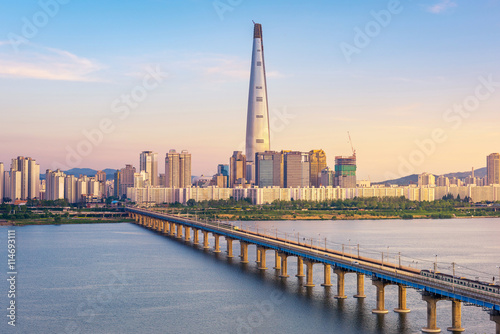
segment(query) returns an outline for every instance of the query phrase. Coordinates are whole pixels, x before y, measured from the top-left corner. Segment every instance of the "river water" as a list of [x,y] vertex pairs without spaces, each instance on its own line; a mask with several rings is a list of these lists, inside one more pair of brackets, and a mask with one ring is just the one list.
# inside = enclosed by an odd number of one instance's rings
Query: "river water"
[[[163,236],[135,224],[108,224],[7,227],[0,227],[0,257],[3,264],[0,297],[2,312],[0,333],[339,333],[419,333],[426,323],[426,305],[417,291],[408,289],[408,306],[412,311],[404,316],[394,313],[378,316],[370,313],[375,304],[375,288],[367,277],[365,284],[366,299],[358,300],[350,297],[356,293],[356,275],[346,275],[346,300],[334,300],[336,276],[332,275],[333,288],[320,287],[324,273],[321,265],[314,265],[314,289],[301,288],[301,279],[295,277],[296,259],[290,256],[288,266],[290,278],[281,281],[273,270],[274,254],[267,251],[267,272],[256,270],[254,246],[249,247],[250,265],[240,265],[237,257],[228,260],[224,253],[217,255]],[[260,233],[279,234],[322,245],[326,241],[328,247],[355,253],[360,243],[360,253],[381,259],[383,251],[385,261],[397,262],[401,253],[402,264],[431,269],[437,256],[437,266],[440,271],[450,271],[454,261],[457,272],[490,280],[498,274],[500,247],[500,219],[477,218],[448,220],[330,221],[244,222],[246,228],[259,229]],[[16,328],[7,325],[8,290],[7,277],[7,232],[16,229],[17,272],[16,283]],[[481,308],[463,306],[462,324],[467,333],[494,333],[494,324]],[[451,301],[439,301],[438,306],[438,325],[444,332],[451,323]],[[391,310],[397,306],[397,286],[386,286],[386,309]],[[235,256],[239,253],[238,242],[233,244]],[[227,247],[221,237],[221,249]]]

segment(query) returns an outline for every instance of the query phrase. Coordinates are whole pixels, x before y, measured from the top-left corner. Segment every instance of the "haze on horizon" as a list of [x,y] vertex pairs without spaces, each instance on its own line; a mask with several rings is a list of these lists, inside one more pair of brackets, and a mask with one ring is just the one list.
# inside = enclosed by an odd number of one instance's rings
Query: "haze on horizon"
[[[461,0],[328,2],[264,1],[177,1],[150,0],[129,2],[105,1],[30,0],[0,4],[0,79],[2,119],[0,129],[0,160],[6,164],[19,155],[32,157],[40,163],[42,171],[60,165],[93,169],[120,168],[129,163],[137,167],[141,150],[151,150],[159,153],[161,173],[165,154],[170,149],[187,149],[192,155],[193,175],[214,175],[218,163],[228,163],[232,151],[244,149],[246,115],[253,29],[252,20],[262,24],[271,124],[271,150],[325,150],[331,168],[335,155],[351,155],[347,132],[351,134],[358,161],[358,179],[382,180],[426,171],[437,174],[475,169],[486,166],[486,154],[500,151],[500,68],[498,64],[500,53],[500,0],[484,0],[471,3]],[[103,129],[86,155],[70,166],[66,160],[68,148],[74,149],[99,127]],[[126,102],[122,97],[133,93],[138,99]]]

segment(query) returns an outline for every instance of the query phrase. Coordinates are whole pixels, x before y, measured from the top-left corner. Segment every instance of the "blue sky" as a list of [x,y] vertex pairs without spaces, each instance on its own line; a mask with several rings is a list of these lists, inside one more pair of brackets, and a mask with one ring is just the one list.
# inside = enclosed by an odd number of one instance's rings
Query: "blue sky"
[[[1,91],[0,160],[7,164],[16,155],[31,156],[41,163],[42,169],[60,167],[120,168],[128,162],[137,166],[141,150],[155,150],[162,159],[169,148],[188,149],[193,155],[193,175],[214,174],[218,163],[227,163],[232,151],[243,149],[252,40],[252,20],[262,23],[272,128],[271,149],[325,149],[330,166],[334,164],[334,156],[350,154],[347,131],[351,134],[358,158],[358,178],[377,180],[409,173],[462,171],[485,166],[486,154],[500,151],[500,83],[500,37],[500,1],[431,0],[423,1],[220,1],[90,1],[47,0],[47,1],[0,2],[0,87]],[[126,116],[113,111],[113,102],[141,87],[149,69],[160,69],[165,76]],[[104,119],[111,122],[107,132],[96,135],[90,145],[84,133],[95,133]],[[357,44],[358,31],[369,34],[367,45]],[[346,58],[342,45],[354,46],[358,51]],[[390,18],[381,24],[374,13],[390,13]],[[451,109],[465,105],[468,110],[461,114]],[[30,24],[36,28],[35,33],[25,27]]]

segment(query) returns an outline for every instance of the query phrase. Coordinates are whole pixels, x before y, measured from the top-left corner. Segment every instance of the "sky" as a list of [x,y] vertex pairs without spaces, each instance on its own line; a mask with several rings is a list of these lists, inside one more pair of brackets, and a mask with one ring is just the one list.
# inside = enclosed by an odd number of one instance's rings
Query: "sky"
[[424,172],[439,174],[485,167],[487,154],[500,151],[500,0],[311,1],[215,0],[158,0],[124,1],[27,0],[0,2],[0,160],[8,167],[13,157],[30,156],[40,163],[42,169],[103,168],[122,168],[126,163],[138,167],[140,151],[158,151],[160,173],[164,170],[164,156],[170,149],[187,150],[192,153],[192,175],[213,175],[220,163],[227,163],[233,151],[244,149],[249,78],[254,21],[262,24],[271,126],[271,150],[299,150],[324,149],[329,166],[333,168],[335,156],[352,154],[348,131],[358,160],[357,178],[378,181]]

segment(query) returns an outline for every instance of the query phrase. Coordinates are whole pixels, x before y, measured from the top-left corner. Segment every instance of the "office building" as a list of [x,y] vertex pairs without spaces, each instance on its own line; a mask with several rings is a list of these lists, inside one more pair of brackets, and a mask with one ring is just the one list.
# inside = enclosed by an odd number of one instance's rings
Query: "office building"
[[[269,120],[266,79],[264,59],[264,54],[262,36],[262,25],[255,23],[254,28],[252,58],[250,79],[247,117],[246,140],[246,160],[249,166],[247,171],[253,174],[253,164],[256,152],[264,152],[270,150],[270,143]],[[244,173],[250,182],[255,181],[255,175],[247,175],[246,169]]]
[[335,173],[331,168],[327,167],[326,167],[321,171],[320,186],[326,187],[333,186],[334,186],[335,180]]
[[500,154],[498,153],[493,153],[487,156],[487,185],[498,184],[500,184]]
[[139,171],[145,171],[148,175],[148,184],[152,186],[158,186],[158,154],[151,151],[143,151],[140,155],[140,167]]
[[256,177],[256,185],[259,187],[272,187],[274,186],[284,188],[284,168],[283,153],[280,152],[268,151],[265,152],[260,152],[256,153],[255,169]]
[[310,182],[312,187],[319,187],[321,184],[321,171],[327,167],[326,155],[324,151],[320,149],[321,150],[312,150],[309,152],[310,176]]
[[230,177],[229,184],[230,188],[234,188],[235,186],[245,184],[246,182],[246,173],[247,169],[246,156],[240,151],[234,151],[232,156],[230,158],[229,168],[230,170]]
[[342,188],[356,188],[356,154],[351,156],[335,156],[335,186]]
[[119,192],[119,196],[122,197],[127,195],[127,189],[134,186],[134,175],[136,172],[136,168],[131,165],[126,165],[126,167],[121,169],[120,171],[120,175],[119,179],[120,183]]
[[310,183],[309,154],[307,153],[295,151],[282,151],[284,159],[284,188],[297,187],[309,187]]

